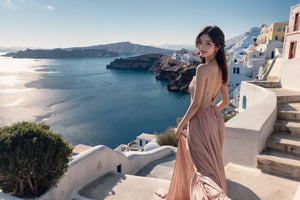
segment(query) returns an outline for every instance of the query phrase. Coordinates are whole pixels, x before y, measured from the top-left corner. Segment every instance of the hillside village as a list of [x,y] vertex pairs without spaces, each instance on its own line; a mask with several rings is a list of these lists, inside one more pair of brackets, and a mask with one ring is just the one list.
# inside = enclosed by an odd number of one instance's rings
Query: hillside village
[[[275,22],[269,25],[263,25],[259,28],[254,28],[238,38],[228,41],[227,48],[230,67],[230,90],[233,103],[237,108],[238,114],[226,123],[226,134],[224,150],[223,154],[228,188],[228,194],[232,199],[253,200],[261,199],[266,200],[300,200],[300,81],[299,77],[300,67],[300,3],[291,7],[289,20],[285,22]],[[68,170],[56,187],[37,199],[66,199],[78,200],[99,199],[104,199],[108,200],[115,199],[131,200],[136,199],[155,199],[154,192],[161,188],[168,188],[170,181],[177,148],[169,146],[158,146],[153,135],[142,133],[136,140],[137,146],[135,151],[114,150],[103,145],[91,147],[79,145],[74,149],[75,155],[69,166]],[[195,58],[189,51],[180,51],[172,55],[173,58],[188,62]],[[0,199],[15,200],[20,199],[0,192]]]

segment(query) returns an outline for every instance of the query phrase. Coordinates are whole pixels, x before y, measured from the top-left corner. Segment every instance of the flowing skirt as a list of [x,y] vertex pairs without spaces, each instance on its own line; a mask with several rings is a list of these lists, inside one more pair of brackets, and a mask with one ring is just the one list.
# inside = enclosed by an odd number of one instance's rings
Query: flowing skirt
[[189,122],[188,129],[188,142],[182,135],[179,140],[175,164],[173,173],[169,189],[167,193],[166,200],[229,200],[226,194],[227,189],[226,184],[225,172],[223,162],[222,154],[225,126],[222,115],[217,109],[215,105],[212,105],[208,107],[202,107]]
[[191,189],[190,187],[191,194],[190,198],[199,200],[206,199],[229,199],[226,195],[227,190],[225,173],[222,154],[223,150],[225,126],[223,118],[215,105],[213,103],[207,107],[201,107],[199,110],[189,122],[189,126],[188,145],[190,156],[196,171],[191,181]]

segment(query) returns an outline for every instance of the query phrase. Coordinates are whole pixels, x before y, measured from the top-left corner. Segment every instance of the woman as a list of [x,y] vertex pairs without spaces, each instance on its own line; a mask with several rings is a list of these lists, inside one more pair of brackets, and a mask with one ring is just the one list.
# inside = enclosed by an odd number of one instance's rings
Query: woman
[[[202,62],[196,69],[196,74],[190,83],[189,88],[191,99],[190,105],[175,131],[175,135],[179,140],[180,155],[184,155],[184,147],[183,136],[184,130],[187,126],[187,141],[189,153],[185,154],[191,158],[185,158],[185,163],[190,159],[194,167],[192,174],[188,173],[185,177],[190,177],[189,183],[185,183],[186,187],[181,187],[181,191],[178,191],[178,187],[174,190],[174,185],[180,184],[180,173],[189,171],[189,164],[186,163],[184,170],[182,166],[180,170],[178,166],[183,159],[177,154],[174,171],[169,190],[166,196],[167,199],[178,199],[178,195],[185,193],[184,190],[189,190],[188,194],[183,199],[195,199],[199,200],[206,199],[229,199],[226,195],[227,190],[225,174],[222,156],[222,152],[224,137],[224,133],[225,127],[223,118],[220,111],[224,109],[229,104],[228,85],[228,67],[226,61],[224,47],[225,46],[224,35],[221,29],[216,26],[207,26],[202,29],[196,38],[196,43]],[[219,94],[222,100],[216,105],[216,99]]]

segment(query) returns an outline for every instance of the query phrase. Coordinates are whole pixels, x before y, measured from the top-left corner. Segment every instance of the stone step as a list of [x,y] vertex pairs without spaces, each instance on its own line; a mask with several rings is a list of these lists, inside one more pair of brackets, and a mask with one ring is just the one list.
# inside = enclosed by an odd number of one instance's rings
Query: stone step
[[258,168],[265,172],[273,173],[278,175],[287,177],[292,178],[300,179],[300,156],[274,150],[266,150],[261,154],[257,156],[257,168]]
[[271,81],[267,80],[269,81],[261,80],[258,80],[254,81],[249,81],[249,82],[257,85],[261,87],[268,88],[278,88],[280,87],[280,83],[279,82],[275,80],[276,81]]
[[266,142],[266,147],[270,149],[273,149],[278,150],[284,152],[296,154],[300,156],[300,136],[295,135],[291,135],[280,133],[276,133],[278,134],[273,134],[269,136]]
[[277,132],[285,132],[289,134],[298,135],[300,135],[300,122],[295,121],[281,120],[277,120],[274,125],[274,131]]
[[279,77],[277,76],[268,76],[267,79],[267,81],[272,82],[276,82],[279,84],[277,85],[281,85],[279,83]]
[[299,183],[297,180],[287,179],[286,177],[274,176],[270,174],[266,173],[259,169],[251,167],[247,167],[231,163],[228,163],[225,168],[225,172],[227,180],[227,190],[229,197],[233,200],[292,200],[298,188]]
[[284,88],[270,88],[270,90],[274,92],[276,94],[277,98],[277,103],[287,103],[300,102],[300,91],[289,90]]
[[290,96],[286,95],[288,96],[277,96],[277,102],[280,103],[289,103],[296,102],[300,102],[300,95],[288,95]]
[[279,104],[278,105],[278,113],[277,115],[278,119],[283,119],[296,121],[300,121],[300,103],[281,103]]

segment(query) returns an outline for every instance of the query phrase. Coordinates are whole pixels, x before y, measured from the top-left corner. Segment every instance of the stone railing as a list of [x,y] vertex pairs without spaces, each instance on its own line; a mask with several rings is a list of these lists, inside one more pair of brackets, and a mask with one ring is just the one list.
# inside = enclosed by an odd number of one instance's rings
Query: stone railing
[[226,123],[224,151],[223,155],[224,157],[224,165],[228,164],[229,162],[246,166],[255,167],[256,165],[256,156],[264,149],[266,138],[272,133],[274,124],[277,116],[277,102],[276,95],[272,91],[247,82],[242,82],[240,93],[240,113]]

